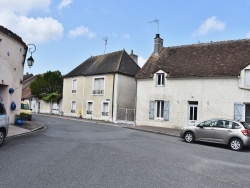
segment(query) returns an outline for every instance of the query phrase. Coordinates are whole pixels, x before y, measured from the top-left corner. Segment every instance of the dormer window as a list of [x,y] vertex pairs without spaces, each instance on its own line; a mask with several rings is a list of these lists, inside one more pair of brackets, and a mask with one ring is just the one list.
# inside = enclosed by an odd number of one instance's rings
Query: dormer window
[[157,76],[157,81],[156,79],[157,83],[157,86],[164,86],[165,84],[165,77],[164,73],[158,73]]
[[246,69],[245,72],[245,84],[246,86],[250,86],[250,69]]

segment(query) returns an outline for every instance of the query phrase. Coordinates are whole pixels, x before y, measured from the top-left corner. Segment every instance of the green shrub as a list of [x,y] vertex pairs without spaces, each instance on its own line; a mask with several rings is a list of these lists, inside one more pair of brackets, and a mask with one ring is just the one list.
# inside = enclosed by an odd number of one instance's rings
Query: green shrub
[[19,118],[23,120],[27,120],[27,114],[23,113],[20,113]]

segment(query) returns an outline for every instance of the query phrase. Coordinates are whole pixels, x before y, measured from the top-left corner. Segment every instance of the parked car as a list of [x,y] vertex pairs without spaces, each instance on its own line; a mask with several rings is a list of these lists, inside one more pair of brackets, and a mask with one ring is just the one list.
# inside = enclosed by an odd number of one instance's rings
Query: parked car
[[6,137],[8,133],[9,123],[9,118],[7,114],[6,110],[3,103],[0,102],[0,147],[2,146]]
[[210,142],[229,145],[229,147],[233,150],[237,151],[242,150],[244,146],[245,147],[250,146],[250,127],[247,123],[243,122],[233,121],[235,120],[221,119],[213,119],[205,121],[204,121],[194,126],[191,126],[183,127],[180,133],[180,137],[189,143],[196,141],[199,141]]
[[26,117],[24,118],[26,119],[30,121],[31,121],[32,117],[31,109],[32,110],[31,108],[30,110],[30,107],[28,103],[23,101],[21,101],[21,106],[20,113],[25,114]]

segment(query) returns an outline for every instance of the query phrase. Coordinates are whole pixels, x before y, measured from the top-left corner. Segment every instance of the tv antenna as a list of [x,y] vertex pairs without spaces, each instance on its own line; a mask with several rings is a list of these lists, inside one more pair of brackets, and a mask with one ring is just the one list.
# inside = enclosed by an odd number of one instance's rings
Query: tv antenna
[[158,27],[158,33],[156,34],[159,34],[159,20],[157,19],[156,18],[155,20],[148,23],[156,23]]
[[108,38],[106,37],[101,38],[105,41],[105,48],[104,53],[105,55],[106,49]]

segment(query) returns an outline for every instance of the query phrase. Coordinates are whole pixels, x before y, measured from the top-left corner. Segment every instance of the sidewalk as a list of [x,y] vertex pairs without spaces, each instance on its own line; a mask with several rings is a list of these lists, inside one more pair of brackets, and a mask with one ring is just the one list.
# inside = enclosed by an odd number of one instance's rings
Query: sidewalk
[[180,129],[170,128],[159,127],[147,126],[129,126],[125,125],[127,126],[122,125],[122,127],[126,128],[131,129],[142,131],[155,133],[157,134],[161,134],[171,136],[179,137],[180,135]]
[[24,125],[9,125],[9,129],[8,134],[6,138],[8,138],[16,136],[25,134],[39,130],[43,129],[44,127],[45,126],[35,121],[24,121]]

